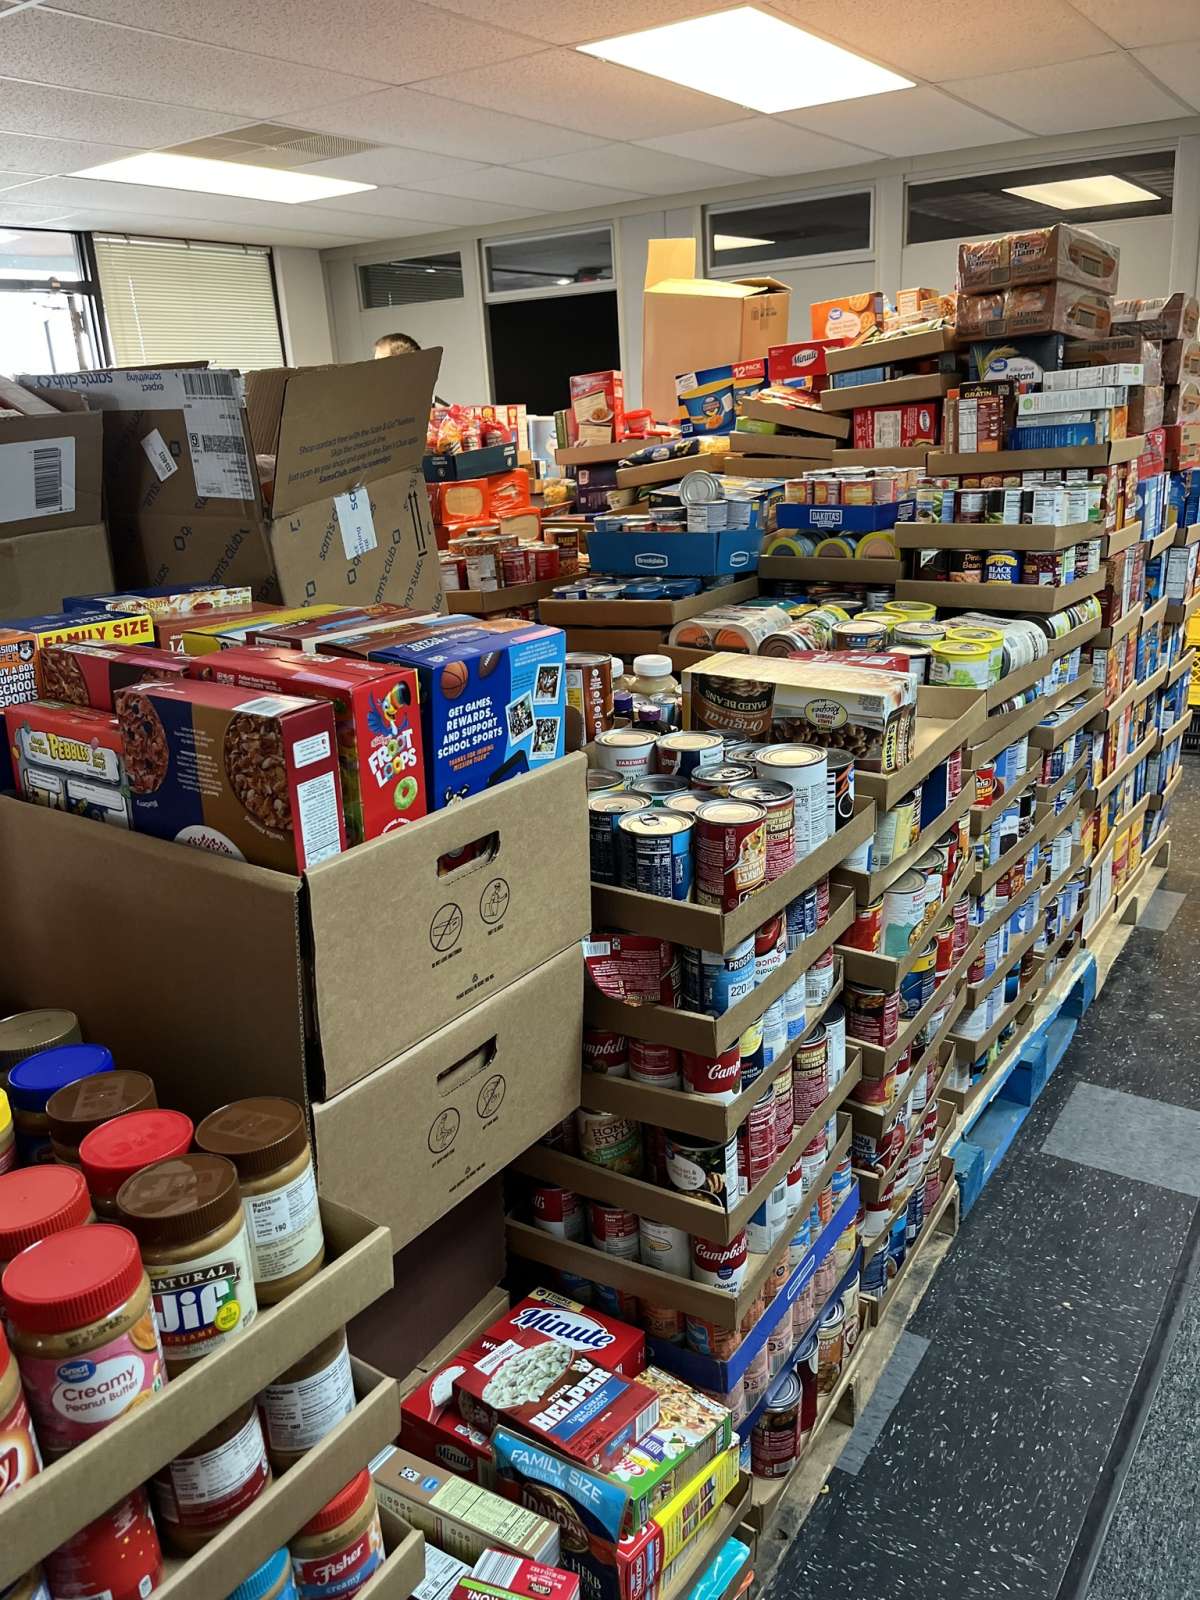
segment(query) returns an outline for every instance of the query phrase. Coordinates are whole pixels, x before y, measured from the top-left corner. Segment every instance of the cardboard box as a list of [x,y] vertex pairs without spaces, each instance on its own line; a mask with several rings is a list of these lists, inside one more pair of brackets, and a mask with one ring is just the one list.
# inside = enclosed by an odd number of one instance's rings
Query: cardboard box
[[0,415],[0,537],[8,538],[29,532],[46,532],[102,523],[101,466],[101,418],[76,395],[47,388],[38,396],[11,384],[7,399],[0,398],[0,411],[32,405],[40,414]]
[[378,1504],[402,1518],[448,1553],[473,1563],[488,1549],[499,1548],[533,1560],[556,1565],[560,1547],[558,1524],[535,1512],[516,1506],[478,1485],[467,1482],[395,1446],[382,1460],[376,1459],[373,1473]]
[[1069,223],[1057,223],[959,244],[958,252],[957,287],[960,292],[969,293],[1017,285],[1062,281],[1089,287],[1103,294],[1112,294],[1116,287],[1120,255],[1120,249]]
[[589,553],[595,570],[626,575],[658,574],[706,577],[752,572],[756,567],[764,536],[760,527],[706,532],[592,533],[589,538]]
[[88,640],[126,645],[154,644],[154,629],[151,619],[144,614],[128,614],[93,611],[89,612],[55,612],[18,619],[12,625],[33,637],[38,648],[51,644]]
[[710,280],[697,277],[696,241],[691,238],[650,240],[643,298],[643,365],[642,402],[659,420],[675,417],[675,376],[727,362],[743,362],[768,355],[770,347],[786,336],[790,304],[790,289],[771,277]]
[[65,588],[80,584],[112,587],[113,577],[107,530],[102,522],[81,526],[66,527],[46,532],[29,532],[10,535],[0,526],[0,619],[39,614],[55,609]]
[[440,483],[480,479],[495,475],[511,473],[517,466],[517,447],[512,443],[483,446],[477,449],[453,453],[424,455],[422,459],[423,476],[427,483]]
[[1059,282],[1024,285],[976,294],[958,294],[955,325],[960,337],[1026,336],[1056,332],[1080,338],[1102,338],[1109,332],[1113,305],[1108,297],[1090,289]]
[[1167,296],[1144,299],[1117,298],[1113,304],[1113,332],[1134,335],[1144,339],[1162,341],[1195,339],[1200,325],[1200,304],[1195,297],[1180,290]]
[[771,385],[786,384],[801,378],[826,378],[831,372],[826,360],[829,350],[844,348],[845,340],[816,338],[808,341],[773,346],[769,349],[767,359],[767,375]]

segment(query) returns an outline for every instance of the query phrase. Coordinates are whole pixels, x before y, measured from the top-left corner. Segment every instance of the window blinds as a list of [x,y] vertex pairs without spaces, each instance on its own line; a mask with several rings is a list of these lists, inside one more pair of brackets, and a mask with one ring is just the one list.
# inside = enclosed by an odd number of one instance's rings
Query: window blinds
[[268,250],[254,247],[96,235],[94,241],[103,303],[115,364],[124,366],[159,365],[206,360],[214,366],[248,370],[281,366],[284,360]]

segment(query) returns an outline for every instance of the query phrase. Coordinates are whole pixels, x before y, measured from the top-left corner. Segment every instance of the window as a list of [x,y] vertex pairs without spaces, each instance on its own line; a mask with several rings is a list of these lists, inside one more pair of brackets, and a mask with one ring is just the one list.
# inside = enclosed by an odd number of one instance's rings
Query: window
[[247,370],[281,366],[284,358],[269,250],[248,246],[96,235],[94,242],[105,313],[115,364],[137,366],[206,360],[215,366]]
[[869,253],[872,247],[872,193],[868,190],[804,199],[777,200],[732,206],[707,207],[705,218],[707,271],[718,272],[808,262],[815,257],[845,257]]
[[580,231],[485,242],[483,246],[486,296],[490,300],[518,294],[528,299],[534,295],[557,296],[611,287],[614,281],[612,230],[607,226]]
[[[940,182],[908,185],[906,200],[906,242],[912,244],[939,240],[979,237],[1063,221],[1093,225],[1113,220],[1167,214],[1173,209],[1174,151],[1162,151],[1128,156],[1106,157],[973,175]],[[1007,191],[1112,176],[1147,192],[1149,198],[1113,205],[1056,206]]]
[[105,359],[98,318],[95,277],[83,237],[49,230],[0,229],[0,368],[6,372],[71,372],[103,366]]
[[358,269],[361,309],[368,310],[464,298],[461,254],[454,252],[415,258],[360,265]]

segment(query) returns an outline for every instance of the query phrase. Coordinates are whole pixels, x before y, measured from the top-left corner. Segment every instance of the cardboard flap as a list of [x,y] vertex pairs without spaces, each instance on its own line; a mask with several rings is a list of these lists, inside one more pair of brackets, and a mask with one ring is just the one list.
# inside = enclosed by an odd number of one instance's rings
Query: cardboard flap
[[695,278],[675,278],[663,280],[654,285],[651,293],[683,297],[746,300],[762,292],[738,281]]
[[790,295],[790,289],[788,285],[779,280],[769,276],[749,277],[737,280],[739,284],[756,293],[786,293]]
[[384,360],[284,372],[282,386],[276,373],[251,374],[247,383],[248,396],[261,376],[269,381],[261,390],[263,414],[251,433],[258,451],[258,438],[268,436],[270,409],[282,389],[277,436],[273,514],[278,517],[384,477],[390,477],[420,466],[424,453],[430,407],[441,358],[440,347]]
[[673,284],[696,278],[696,242],[693,237],[683,238],[653,239],[648,242],[647,264],[644,287],[647,291],[661,287],[670,280]]

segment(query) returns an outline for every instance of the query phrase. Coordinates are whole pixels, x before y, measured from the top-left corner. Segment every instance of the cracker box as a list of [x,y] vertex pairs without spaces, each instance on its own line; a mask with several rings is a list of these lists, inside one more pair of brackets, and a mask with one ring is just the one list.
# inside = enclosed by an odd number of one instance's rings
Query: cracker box
[[814,339],[835,342],[842,346],[860,344],[875,330],[882,331],[884,312],[884,296],[880,291],[875,291],[815,302],[810,307],[811,331]]
[[188,664],[186,658],[149,646],[126,646],[81,642],[46,646],[37,653],[38,691],[43,698],[113,712],[116,691],[147,679],[167,681],[187,676]]
[[32,636],[38,649],[46,645],[86,640],[127,645],[153,644],[155,640],[152,618],[145,614],[127,614],[96,609],[88,611],[62,612],[6,622],[6,631],[20,631]]
[[189,585],[131,590],[113,594],[65,597],[62,603],[64,611],[97,609],[124,612],[145,612],[155,617],[180,617],[250,606],[254,597],[249,585],[217,585],[198,583]]
[[430,808],[436,809],[528,771],[537,769],[564,754],[565,688],[565,634],[559,629],[504,618],[460,628],[424,628],[417,637],[369,651],[370,658],[411,666],[418,673]]
[[198,676],[215,682],[326,701],[332,706],[335,720],[347,838],[350,845],[380,836],[426,814],[423,755],[416,677],[410,668],[309,654],[301,650],[242,647],[188,660]]
[[127,776],[133,804],[133,828],[138,831],[267,867],[297,873],[343,851],[345,841],[334,714],[331,704],[189,679],[171,684],[148,682],[118,692],[116,708],[124,741]]
[[558,1564],[560,1549],[559,1528],[554,1520],[519,1506],[397,1447],[373,1462],[373,1475],[378,1503],[419,1530],[449,1555],[474,1564],[486,1550],[498,1547],[521,1557],[551,1565]]
[[485,1551],[468,1574],[460,1578],[452,1593],[452,1600],[477,1600],[481,1596],[492,1600],[580,1600],[580,1584],[577,1576],[558,1567],[552,1567],[496,1551]]
[[5,708],[5,718],[8,748],[19,793],[28,801],[122,827],[130,827],[130,797],[123,766],[123,741],[116,717],[110,712],[52,702],[35,701]]

